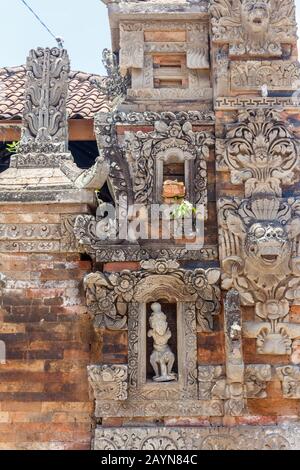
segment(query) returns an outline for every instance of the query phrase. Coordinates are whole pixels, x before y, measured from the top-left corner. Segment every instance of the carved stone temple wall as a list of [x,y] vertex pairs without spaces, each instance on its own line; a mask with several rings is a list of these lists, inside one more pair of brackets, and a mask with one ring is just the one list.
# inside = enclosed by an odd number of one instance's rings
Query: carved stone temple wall
[[[108,76],[94,84],[106,96],[108,112],[95,113],[92,124],[100,155],[89,170],[79,169],[69,149],[66,101],[68,96],[69,58],[65,49],[37,49],[29,53],[21,141],[8,169],[0,175],[0,339],[6,346],[6,361],[0,364],[0,449],[124,449],[165,450],[300,449],[300,137],[298,92],[300,81],[294,0],[106,0],[111,27],[112,51],[102,53]],[[164,204],[165,209],[180,199],[201,210],[201,230],[191,237],[176,235],[182,224],[173,218],[170,224],[175,230],[170,238],[164,236],[159,213],[151,225],[147,217],[154,206]],[[139,238],[117,226],[117,214],[140,234]],[[190,217],[195,227],[199,218],[192,210]]]

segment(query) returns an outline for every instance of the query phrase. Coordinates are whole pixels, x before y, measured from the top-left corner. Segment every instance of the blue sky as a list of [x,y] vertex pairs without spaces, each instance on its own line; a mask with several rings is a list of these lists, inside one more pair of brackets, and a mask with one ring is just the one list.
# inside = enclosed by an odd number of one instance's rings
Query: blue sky
[[[71,60],[71,66],[73,70],[79,70],[96,73],[104,73],[101,61],[101,54],[103,49],[111,46],[107,7],[99,0],[25,0],[30,5],[53,32],[57,36],[63,37]],[[27,9],[20,0],[0,0],[1,9],[0,48],[0,67],[24,64],[29,50],[38,46],[55,46],[56,42]]]
[[[106,47],[110,47],[110,34],[106,6],[99,0],[26,0],[55,34],[63,37],[70,56],[72,69],[104,74],[101,60],[101,52]],[[24,63],[29,50],[38,46],[54,46],[55,42],[22,3],[21,0],[1,0],[1,15],[0,42],[1,46],[0,57],[0,67],[19,65]],[[296,0],[298,24],[300,25],[300,0]]]

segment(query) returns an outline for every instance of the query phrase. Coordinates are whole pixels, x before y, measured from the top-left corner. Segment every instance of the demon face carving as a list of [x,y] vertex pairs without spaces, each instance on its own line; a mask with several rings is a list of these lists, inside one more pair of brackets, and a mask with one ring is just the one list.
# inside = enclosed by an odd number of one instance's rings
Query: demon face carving
[[241,13],[242,23],[244,27],[245,31],[248,36],[253,38],[256,34],[256,39],[261,39],[265,36],[268,31],[270,22],[270,18],[271,14],[269,1],[261,1],[257,2],[252,0],[247,0],[242,3],[241,8]]
[[268,221],[261,221],[257,222],[254,222],[248,229],[246,233],[245,244],[245,250],[250,262],[254,264],[257,268],[276,270],[281,265],[288,255],[290,251],[290,244],[286,228],[276,221],[272,222]]

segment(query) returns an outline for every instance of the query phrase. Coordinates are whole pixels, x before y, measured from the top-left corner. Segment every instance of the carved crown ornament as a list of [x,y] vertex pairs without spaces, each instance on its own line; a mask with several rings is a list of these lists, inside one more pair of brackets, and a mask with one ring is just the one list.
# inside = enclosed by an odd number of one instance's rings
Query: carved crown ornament
[[255,56],[281,56],[283,52],[283,45],[294,44],[297,39],[296,30],[295,7],[293,0],[212,0],[210,8],[213,38],[214,43],[228,43],[230,46],[230,55],[240,55],[249,54]]
[[258,352],[262,354],[292,354],[292,339],[300,338],[300,325],[289,323],[289,316],[290,304],[299,302],[300,273],[299,268],[299,252],[298,248],[300,231],[299,200],[295,199],[283,200],[268,196],[241,201],[230,199],[219,200],[220,249],[220,256],[223,270],[222,281],[222,287],[226,290],[233,287],[239,292],[243,305],[254,306],[256,318],[259,322],[245,322],[244,333],[247,337],[256,337]]
[[291,127],[281,120],[279,111],[269,109],[239,111],[237,123],[228,128],[225,140],[217,140],[217,164],[219,171],[230,169],[232,184],[245,184],[245,196],[250,197],[259,194],[270,194],[281,198],[283,185],[293,184],[296,179],[296,174],[300,167],[300,144],[293,134]]
[[[141,298],[143,290],[149,285],[154,284],[158,286],[162,299],[170,295],[180,300],[191,301],[195,302],[198,327],[200,331],[210,332],[213,328],[213,316],[218,314],[220,309],[220,290],[218,286],[220,271],[214,268],[208,269],[197,269],[193,271],[181,269],[176,261],[157,260],[141,261],[141,270],[136,272],[126,270],[119,273],[107,274],[98,272],[87,275],[84,280],[88,309],[94,319],[94,324],[96,329],[107,328],[113,330],[127,329],[127,314],[129,304]],[[160,299],[149,299],[153,301]]]

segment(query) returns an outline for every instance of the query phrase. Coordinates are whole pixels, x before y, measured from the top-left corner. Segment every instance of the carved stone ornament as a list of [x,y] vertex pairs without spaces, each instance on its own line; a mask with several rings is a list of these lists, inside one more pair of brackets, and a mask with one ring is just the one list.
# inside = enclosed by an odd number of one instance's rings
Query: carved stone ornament
[[226,362],[225,366],[220,365],[216,366],[198,366],[199,400],[211,400],[215,399],[224,400],[224,411],[225,415],[234,416],[240,416],[244,415],[247,409],[246,398],[267,398],[266,389],[267,384],[272,378],[270,365],[245,365],[243,360],[242,341],[242,329],[241,312],[238,291],[232,290],[227,293],[225,304],[224,326],[225,340],[225,350]]
[[67,153],[67,140],[68,134],[67,125],[66,102],[68,90],[68,80],[70,68],[69,58],[66,50],[57,48],[49,49],[39,48],[31,51],[27,60],[27,80],[25,106],[23,117],[24,129],[20,146],[20,153]]
[[[192,126],[214,124],[214,113],[210,111],[189,111],[187,112],[161,112],[128,113],[118,112],[97,114],[95,118],[95,133],[99,149],[111,164],[109,179],[115,202],[121,204],[125,197],[129,204],[150,202],[159,202],[162,184],[161,177],[165,151],[167,158],[173,151],[181,162],[187,162],[186,177],[189,189],[189,195],[195,202],[200,201],[206,202],[207,197],[206,183],[207,179],[206,170],[206,162],[209,152],[209,148],[213,143],[212,135],[208,132],[194,132]],[[152,125],[154,130],[146,133],[140,132],[133,133],[128,131],[126,141],[120,141],[117,134],[117,126],[122,124],[131,125]]]
[[300,399],[300,366],[295,366],[287,365],[289,366],[277,367],[276,368],[277,375],[282,383],[283,398]]
[[231,62],[230,68],[231,72],[231,89],[241,91],[251,91],[255,90],[260,91],[263,85],[267,84],[269,91],[278,90],[297,90],[300,76],[300,67],[298,62],[292,61],[282,60],[280,61],[249,61],[245,62],[237,61]]
[[169,161],[168,158],[177,157],[176,161],[185,163],[185,183],[187,191],[187,198],[196,205],[199,204],[207,205],[207,167],[206,162],[209,156],[209,148],[213,145],[214,141],[212,135],[206,132],[197,132],[193,131],[192,123],[187,121],[183,122],[172,120],[171,122],[157,121],[154,124],[154,130],[150,132],[146,132],[128,133],[126,138],[127,142],[127,160],[131,170],[131,174],[133,182],[133,189],[135,197],[135,202],[140,204],[160,202],[163,180],[163,165]]
[[96,400],[106,400],[123,401],[127,399],[127,386],[128,388],[127,380],[128,376],[127,369],[127,365],[92,365],[88,367],[88,376],[89,382],[93,390],[93,393]]
[[282,200],[270,197],[240,201],[229,199],[223,199],[219,201],[220,247],[220,256],[223,270],[222,287],[226,290],[234,287],[239,293],[243,305],[255,306],[255,315],[261,322],[244,322],[243,333],[246,337],[257,338],[258,352],[262,354],[291,354],[291,340],[300,337],[300,325],[289,323],[289,305],[299,298],[299,286],[300,280],[298,246],[300,230],[299,203],[297,199]]
[[183,247],[157,247],[151,243],[148,245],[117,245],[115,242],[109,243],[110,236],[115,236],[116,232],[115,226],[104,218],[100,226],[102,234],[106,234],[108,242],[104,242],[102,237],[97,236],[97,227],[100,220],[94,216],[88,215],[79,215],[74,224],[74,234],[82,250],[99,262],[143,261],[153,259],[167,259],[205,261],[213,261],[218,260],[218,250],[216,246],[205,246],[199,249],[190,249]]
[[[205,400],[218,399],[227,400],[230,396],[230,389],[227,384],[226,374],[224,366],[220,365],[218,366],[199,366],[198,369],[199,393],[199,400]],[[262,399],[267,398],[266,388],[272,377],[271,370],[271,366],[266,364],[254,364],[252,365],[246,365],[245,368],[244,382],[245,390],[244,388],[245,397],[253,399]]]
[[107,77],[103,79],[99,80],[95,80],[95,85],[99,88],[100,92],[107,96],[107,97],[110,102],[110,108],[114,108],[118,106],[124,99],[127,93],[127,89],[129,85],[130,80],[128,75],[123,76],[121,73],[117,58],[115,54],[111,51],[107,49],[104,49],[102,55],[102,61],[107,73]]
[[230,46],[230,55],[240,55],[249,54],[255,56],[281,56],[283,51],[282,45],[293,44],[296,42],[296,30],[295,5],[293,0],[212,0],[210,8],[213,39],[214,43],[228,43]]
[[214,268],[205,270],[200,268],[193,271],[180,269],[177,262],[162,260],[140,262],[142,268],[139,272],[123,271],[119,273],[105,274],[98,272],[87,275],[84,280],[84,285],[86,290],[87,304],[90,312],[94,318],[95,328],[105,328],[119,330],[127,328],[127,314],[130,303],[136,301],[145,286],[160,284],[162,299],[166,296],[167,292],[175,288],[175,297],[195,302],[198,327],[200,331],[212,331],[213,325],[213,316],[219,313],[220,290],[217,285],[220,275],[219,270]]
[[22,195],[20,189],[31,190],[46,190],[47,197],[51,197],[51,189],[57,190],[70,189],[100,189],[106,181],[109,171],[109,163],[102,156],[98,157],[93,167],[87,170],[83,170],[77,167],[71,154],[68,150],[68,123],[66,106],[70,65],[69,58],[66,50],[57,48],[40,48],[30,51],[26,64],[27,76],[25,91],[25,104],[23,116],[23,123],[21,139],[17,154],[12,156],[9,169],[2,173],[0,177],[0,189],[20,193],[20,199]]
[[245,194],[247,198],[257,194],[272,194],[281,198],[282,191],[281,186],[295,183],[296,173],[300,168],[300,149],[299,142],[294,136],[290,127],[280,119],[280,114],[275,110],[268,110],[260,109],[255,111],[250,110],[240,111],[238,115],[238,122],[227,130],[226,139],[217,141],[217,161],[218,169],[221,170],[229,168],[231,172],[231,179],[233,184],[240,184],[245,183]]
[[300,104],[300,100],[298,95],[281,97],[276,96],[272,97],[270,96],[266,97],[258,96],[226,96],[226,92],[221,94],[216,98],[215,105],[215,111],[224,110],[231,110],[254,110],[259,107],[267,110],[271,108],[276,109],[280,111],[283,109],[287,110],[291,110],[298,109]]
[[183,450],[209,450],[213,451],[236,450],[297,450],[300,446],[300,427],[296,424],[292,424],[288,426],[279,425],[277,426],[265,426],[207,427],[149,427],[137,427],[107,428],[97,427],[95,433],[94,444],[93,446],[94,450],[116,450],[120,451],[127,450],[160,451]]

